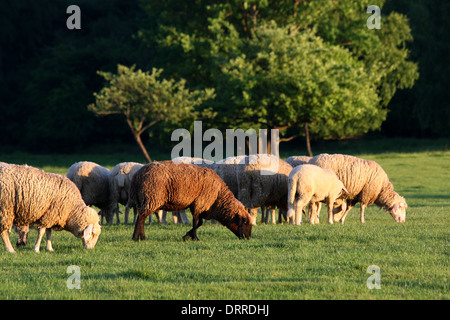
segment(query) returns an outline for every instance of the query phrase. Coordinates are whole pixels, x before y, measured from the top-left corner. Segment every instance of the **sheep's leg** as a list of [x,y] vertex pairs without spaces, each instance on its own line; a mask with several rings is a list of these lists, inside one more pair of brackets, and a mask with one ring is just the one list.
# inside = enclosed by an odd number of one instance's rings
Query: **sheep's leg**
[[172,217],[174,224],[178,224],[179,222],[179,211],[174,211],[176,212],[172,212]]
[[269,210],[271,217],[271,222],[272,224],[276,224],[276,215],[275,208],[272,208],[272,206]]
[[305,206],[302,202],[300,198],[296,198],[295,201],[295,213],[294,224],[299,225],[303,224],[302,223],[302,218],[303,220],[302,213],[303,209]]
[[319,214],[321,205],[320,202],[316,202],[314,203],[310,203],[309,206],[309,219],[311,224],[319,224]]
[[308,211],[307,218],[308,216],[308,221],[310,224],[314,224],[315,223],[314,216],[314,212],[313,203],[309,203],[308,207]]
[[168,213],[164,210],[159,210],[157,214],[159,222],[162,224],[167,224],[166,220],[167,214]]
[[53,252],[55,250],[52,248],[51,237],[51,233],[52,229],[51,228],[47,228],[46,231],[47,244],[46,247],[47,251]]
[[283,224],[283,215],[286,220],[286,210],[280,207],[279,210],[278,218],[278,222],[279,224]]
[[16,252],[12,246],[10,241],[8,232],[9,228],[6,228],[1,234],[2,239],[4,243],[5,247],[7,251],[12,253],[16,253]]
[[27,242],[27,239],[29,231],[29,227],[27,226],[22,226],[15,228],[18,234],[18,239],[16,245],[17,246],[25,246]]
[[124,219],[124,224],[128,224],[129,213],[130,209],[127,205],[125,208]]
[[40,252],[40,245],[45,232],[46,232],[46,228],[39,228],[38,231],[38,235],[37,240],[34,247],[34,251],[38,253]]
[[333,201],[329,200],[327,201],[328,211],[328,222],[329,224],[333,224],[333,209],[334,199]]
[[191,239],[195,241],[199,241],[199,239],[197,235],[197,230],[203,223],[203,219],[198,216],[194,215],[193,216],[193,228],[189,231],[187,232],[185,236],[183,236],[183,241],[187,241],[187,240]]
[[[136,207],[134,205],[133,210],[133,214],[134,214],[133,219],[133,223],[134,225],[137,220],[138,215]],[[151,220],[151,215],[150,217],[150,222]]]
[[364,223],[365,222],[364,215],[364,211],[366,207],[367,206],[361,203],[360,206],[360,219],[361,223]]
[[261,209],[261,223],[266,223],[265,212],[265,206],[263,206],[259,209]]
[[116,216],[116,224],[120,224],[119,213],[121,213],[118,204],[115,210]]
[[143,240],[147,239],[145,237],[144,227],[146,216],[147,215],[143,215],[139,214],[136,221],[135,228],[132,239],[135,241]]
[[315,213],[316,223],[319,224],[319,218],[321,207],[321,203],[319,202],[317,202],[315,208]]
[[251,208],[249,211],[249,212],[253,219],[253,225],[256,225],[256,221],[258,210],[257,208]]
[[348,204],[348,205],[345,211],[340,219],[340,222],[343,224],[348,213],[353,207],[355,205],[351,204]]
[[182,223],[186,224],[190,224],[190,222],[188,218],[187,217],[186,212],[187,211],[183,210],[178,211],[180,212],[180,217],[182,221]]

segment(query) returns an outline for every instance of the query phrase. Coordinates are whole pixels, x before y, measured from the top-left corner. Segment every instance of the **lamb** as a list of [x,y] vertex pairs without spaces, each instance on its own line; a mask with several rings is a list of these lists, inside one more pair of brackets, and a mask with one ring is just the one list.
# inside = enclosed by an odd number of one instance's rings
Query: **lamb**
[[118,208],[116,202],[116,207],[111,207],[110,197],[109,180],[110,170],[101,166],[97,163],[86,161],[82,161],[73,164],[68,170],[66,177],[73,181],[80,191],[83,199],[88,206],[93,205],[101,209],[100,213],[103,221],[103,216],[105,217],[108,224],[112,224],[114,212],[115,214],[116,212],[118,220]]
[[[295,219],[298,224],[302,224],[302,212],[309,203],[311,212],[309,221],[312,223],[318,222],[318,210],[320,210],[319,203],[324,201],[328,207],[328,223],[333,224],[333,206],[337,198],[341,195],[342,191],[347,192],[343,184],[337,177],[335,173],[330,169],[324,169],[314,165],[308,164],[296,166],[289,175],[288,192],[288,204],[289,208],[287,214],[288,218],[295,214]],[[294,202],[296,208],[294,209]]]
[[291,156],[286,159],[286,162],[290,164],[291,166],[295,168],[295,167],[300,165],[307,164],[310,160],[313,157],[305,156]]
[[281,214],[286,218],[288,189],[288,179],[289,175],[292,170],[292,166],[275,155],[265,154],[251,155],[246,157],[244,166],[238,166],[237,172],[238,190],[238,199],[243,203],[245,207],[253,208],[263,207],[270,208],[278,207],[280,211],[279,222],[281,222]]
[[183,238],[184,242],[189,239],[198,240],[197,230],[202,224],[204,219],[215,219],[224,225],[240,238],[250,238],[252,226],[252,219],[241,203],[236,199],[223,181],[213,170],[189,164],[176,164],[171,161],[163,161],[148,164],[141,168],[134,176],[131,182],[130,193],[130,201],[136,203],[139,215],[133,235],[133,241],[145,240],[144,223],[146,216],[159,209],[170,211],[182,210],[189,207],[193,217],[193,227]]
[[14,224],[20,227],[33,225],[38,229],[38,238],[34,247],[35,252],[39,252],[41,242],[44,232],[47,232],[47,249],[52,251],[51,242],[51,228],[55,230],[67,230],[82,240],[84,249],[90,249],[94,248],[100,234],[101,228],[98,222],[99,218],[97,212],[85,204],[77,187],[70,180],[63,176],[45,172],[36,168],[24,165],[12,165],[0,166],[0,233],[7,251],[16,253],[11,245],[8,232]]
[[384,209],[389,212],[396,222],[405,222],[406,211],[407,205],[405,199],[395,192],[393,186],[385,172],[379,164],[373,161],[363,159],[348,155],[338,154],[321,154],[312,158],[308,163],[333,170],[349,192],[345,197],[347,204],[347,208],[341,208],[341,211],[335,215],[334,220],[343,223],[348,212],[359,202],[361,203],[360,214],[360,221],[364,224],[364,211],[366,207],[374,203],[379,207]]
[[[110,200],[110,207],[118,208],[118,204],[126,205],[128,201],[129,196],[129,192],[130,182],[135,173],[144,165],[134,162],[123,162],[116,165],[111,171],[108,178],[109,182]],[[125,210],[125,224],[128,224],[129,210],[131,209],[127,206]],[[133,206],[134,216],[134,221],[136,218],[136,210]]]

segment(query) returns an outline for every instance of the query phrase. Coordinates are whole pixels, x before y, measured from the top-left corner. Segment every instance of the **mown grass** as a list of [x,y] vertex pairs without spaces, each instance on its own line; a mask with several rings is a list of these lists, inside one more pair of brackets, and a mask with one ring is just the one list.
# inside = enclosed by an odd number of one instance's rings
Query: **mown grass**
[[[253,228],[251,240],[238,240],[229,230],[220,225],[206,223],[198,231],[200,242],[183,242],[181,238],[191,227],[186,225],[160,224],[146,225],[147,240],[137,243],[131,240],[133,225],[103,226],[101,236],[94,250],[83,250],[81,242],[68,232],[53,232],[54,253],[47,252],[42,248],[40,255],[32,251],[37,232],[32,229],[27,247],[18,249],[16,255],[0,252],[0,298],[5,299],[230,299],[234,300],[267,299],[450,299],[449,280],[450,203],[450,151],[432,151],[434,152],[362,154],[360,156],[380,163],[387,172],[397,191],[405,197],[409,205],[406,224],[395,223],[389,214],[372,206],[366,210],[366,224],[359,223],[359,208],[352,209],[344,225],[325,223],[323,210],[321,225],[258,225]],[[54,167],[51,158],[41,159],[43,169],[64,174],[71,162],[94,159],[101,164],[100,158],[86,156],[82,159],[74,159],[71,155],[64,164],[63,156]],[[81,290],[67,288],[67,268],[71,265],[80,266]],[[370,275],[366,269],[373,264],[380,268],[381,289],[368,290],[366,283]],[[15,243],[17,236],[12,232],[11,241]]]

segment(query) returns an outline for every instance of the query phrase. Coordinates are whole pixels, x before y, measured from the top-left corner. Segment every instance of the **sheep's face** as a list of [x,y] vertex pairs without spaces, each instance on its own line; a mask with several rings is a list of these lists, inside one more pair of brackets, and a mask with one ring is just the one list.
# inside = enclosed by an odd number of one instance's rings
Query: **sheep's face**
[[235,217],[227,227],[239,238],[242,239],[244,238],[249,239],[251,235],[252,224],[253,222],[252,218],[244,209],[244,214],[246,214],[246,216],[241,216],[237,214],[236,215]]
[[340,216],[341,215],[345,212],[347,207],[347,203],[346,200],[342,199],[343,198],[339,198],[334,202],[333,209],[333,214],[336,215]]
[[84,230],[82,236],[83,246],[86,249],[93,249],[95,246],[101,232],[101,226],[97,223],[93,224],[89,224]]
[[404,199],[402,200],[404,201],[395,204],[389,211],[392,216],[396,222],[404,223],[406,218],[406,213],[407,205]]

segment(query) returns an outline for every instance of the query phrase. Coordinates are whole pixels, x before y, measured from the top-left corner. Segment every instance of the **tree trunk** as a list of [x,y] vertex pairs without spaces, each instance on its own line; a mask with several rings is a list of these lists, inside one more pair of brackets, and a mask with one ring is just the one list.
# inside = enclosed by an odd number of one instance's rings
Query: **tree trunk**
[[309,124],[305,123],[304,126],[306,142],[307,152],[308,152],[308,156],[311,157],[313,156],[311,148],[310,141],[308,125]]
[[134,137],[142,152],[148,163],[152,162],[152,161],[141,139],[140,134],[133,132]]

